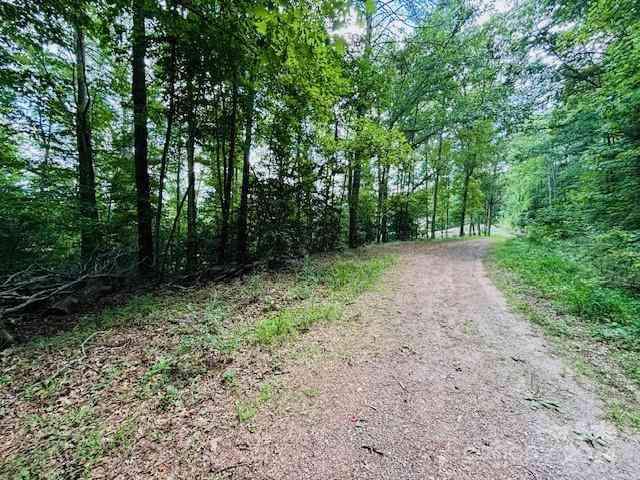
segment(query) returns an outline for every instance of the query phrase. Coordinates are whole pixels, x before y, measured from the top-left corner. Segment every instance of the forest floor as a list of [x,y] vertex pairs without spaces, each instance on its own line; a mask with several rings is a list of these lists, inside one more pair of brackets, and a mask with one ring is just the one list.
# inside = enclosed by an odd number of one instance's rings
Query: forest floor
[[185,293],[179,303],[173,295],[112,315],[125,320],[92,327],[61,335],[65,342],[50,339],[2,353],[0,474],[20,478],[69,477],[114,478],[323,479],[640,479],[640,436],[621,431],[609,421],[595,384],[577,373],[540,329],[512,311],[490,279],[485,262],[491,239],[392,244],[306,266],[294,274],[255,277],[242,283]]

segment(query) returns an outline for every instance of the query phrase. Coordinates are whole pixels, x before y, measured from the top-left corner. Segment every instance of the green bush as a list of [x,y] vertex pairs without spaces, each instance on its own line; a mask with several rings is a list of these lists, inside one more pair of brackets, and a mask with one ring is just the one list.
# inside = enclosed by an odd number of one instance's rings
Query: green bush
[[494,256],[498,264],[516,273],[523,283],[533,288],[537,293],[551,301],[564,312],[575,315],[598,324],[594,330],[597,335],[617,338],[636,343],[640,338],[640,299],[630,291],[615,285],[608,281],[608,273],[592,260],[593,256],[589,243],[581,244],[567,241],[535,240],[517,238],[507,241],[495,250]]

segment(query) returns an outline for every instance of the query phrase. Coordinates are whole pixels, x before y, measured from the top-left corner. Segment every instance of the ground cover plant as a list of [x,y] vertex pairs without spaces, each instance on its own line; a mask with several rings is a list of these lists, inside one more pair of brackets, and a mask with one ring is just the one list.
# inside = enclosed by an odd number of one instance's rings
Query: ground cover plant
[[493,252],[492,259],[500,270],[493,276],[506,290],[517,308],[543,329],[545,333],[558,342],[560,352],[565,353],[574,365],[577,372],[599,382],[609,415],[618,425],[640,429],[640,312],[640,298],[635,291],[622,287],[620,282],[614,284],[608,280],[609,272],[601,267],[603,259],[594,262],[589,245],[572,241],[522,238],[513,238],[499,242]]
[[[394,254],[367,250],[322,258],[308,258],[283,271],[256,273],[229,283],[136,297],[122,307],[114,307],[82,319],[75,328],[55,336],[41,337],[2,352],[3,366],[0,385],[0,406],[2,431],[0,474],[4,478],[65,478],[98,475],[109,461],[133,461],[144,452],[144,445],[148,440],[173,442],[180,429],[170,421],[176,416],[193,418],[193,409],[202,409],[201,416],[214,426],[247,425],[286,387],[278,378],[278,348],[313,329],[316,324],[341,321],[348,303],[376,285],[382,275],[394,262]],[[312,399],[313,391],[304,395]]]

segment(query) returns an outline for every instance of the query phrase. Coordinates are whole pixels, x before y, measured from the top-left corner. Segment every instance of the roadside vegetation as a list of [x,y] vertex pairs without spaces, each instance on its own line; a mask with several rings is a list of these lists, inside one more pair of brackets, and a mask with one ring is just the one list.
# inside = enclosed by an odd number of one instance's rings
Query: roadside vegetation
[[[533,235],[528,237],[503,240],[495,246],[492,257],[499,270],[494,278],[507,293],[514,307],[524,314],[560,346],[559,351],[571,361],[575,372],[595,380],[599,386],[611,420],[621,426],[640,430],[640,298],[629,282],[637,273],[633,268],[636,263],[626,261],[632,254],[628,249],[614,248],[604,249],[602,236],[594,242],[550,239]],[[607,239],[618,238],[609,233]]]
[[[349,306],[361,293],[375,287],[383,272],[393,264],[395,258],[376,248],[324,258],[307,258],[285,271],[257,273],[229,283],[136,297],[123,306],[85,317],[75,328],[57,335],[37,338],[28,343],[3,350],[0,377],[0,427],[2,431],[0,478],[72,478],[98,476],[114,462],[151,462],[159,460],[147,450],[149,441],[162,448],[180,449],[181,425],[188,425],[195,442],[179,458],[187,463],[200,442],[207,441],[202,429],[250,427],[256,416],[286,394],[288,387],[282,376],[288,345],[318,325],[342,321]],[[295,394],[311,400],[318,392],[302,390]]]

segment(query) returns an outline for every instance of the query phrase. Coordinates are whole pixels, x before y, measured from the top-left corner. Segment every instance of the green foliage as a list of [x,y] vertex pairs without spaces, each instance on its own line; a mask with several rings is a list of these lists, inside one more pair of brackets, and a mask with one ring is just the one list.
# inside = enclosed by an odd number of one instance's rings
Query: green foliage
[[611,287],[609,283],[589,261],[581,254],[579,245],[556,241],[537,242],[518,239],[507,242],[496,251],[496,259],[499,265],[516,272],[524,283],[533,287],[542,295],[555,303],[566,312],[595,322],[601,335],[608,331],[610,335],[632,341],[640,336],[640,299],[621,289]]
[[244,423],[248,422],[253,419],[256,415],[258,411],[256,406],[251,402],[237,401],[235,405],[236,411],[236,415],[240,423]]
[[354,260],[340,261],[331,264],[328,269],[321,273],[321,281],[325,282],[338,297],[349,298],[354,298],[375,285],[385,270],[392,265],[395,259],[390,255],[384,256],[371,258],[365,261]]
[[[606,280],[606,272],[602,272],[591,255],[589,244],[581,244],[564,240],[548,240],[512,239],[497,245],[493,253],[495,261],[501,268],[497,277],[515,302],[515,306],[532,321],[542,327],[545,333],[557,340],[561,352],[571,358],[576,372],[596,381],[603,391],[603,398],[607,405],[609,418],[622,427],[640,428],[638,403],[626,382],[633,382],[636,389],[640,384],[640,298],[621,286],[615,287]],[[592,350],[599,343],[607,344],[609,353],[607,360],[602,358],[594,363]],[[515,275],[515,281],[510,280],[504,281],[503,273]],[[542,298],[544,302],[534,302],[531,297]]]
[[301,332],[306,331],[316,323],[334,321],[340,318],[341,313],[339,307],[335,305],[310,305],[308,306],[283,309],[276,314],[261,321],[255,328],[255,342],[264,345],[271,345],[277,342],[280,342]]

